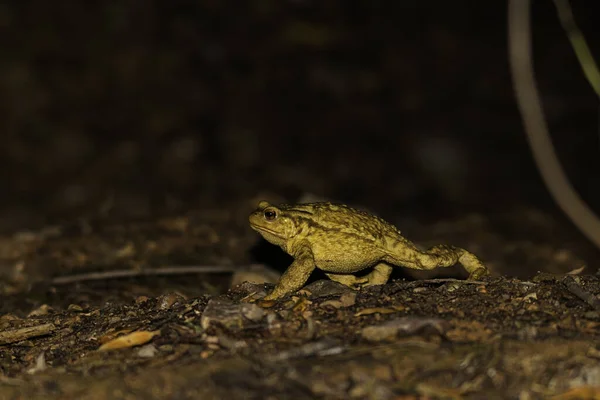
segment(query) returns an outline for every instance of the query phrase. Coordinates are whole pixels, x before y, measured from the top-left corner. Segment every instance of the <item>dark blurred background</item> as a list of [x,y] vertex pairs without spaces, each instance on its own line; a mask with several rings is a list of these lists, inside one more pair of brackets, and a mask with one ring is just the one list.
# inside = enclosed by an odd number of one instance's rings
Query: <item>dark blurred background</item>
[[[1,144],[0,233],[94,215],[110,218],[142,218],[200,208],[239,203],[272,193],[292,202],[309,194],[365,206],[388,215],[400,214],[432,219],[476,211],[490,214],[525,205],[559,214],[533,163],[513,96],[507,58],[506,1],[318,1],[314,0],[196,1],[81,1],[13,0],[0,4],[0,120]],[[534,0],[533,17],[536,74],[555,145],[572,182],[591,206],[600,205],[598,101],[583,75],[550,0]],[[576,19],[597,58],[600,53],[600,1],[574,0],[572,4]]]

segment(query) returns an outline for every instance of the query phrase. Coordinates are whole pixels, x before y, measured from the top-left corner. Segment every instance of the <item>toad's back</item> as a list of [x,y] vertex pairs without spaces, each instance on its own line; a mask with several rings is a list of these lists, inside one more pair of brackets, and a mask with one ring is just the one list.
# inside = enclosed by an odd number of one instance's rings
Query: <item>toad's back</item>
[[299,227],[302,226],[303,234],[315,238],[323,239],[323,236],[335,237],[339,240],[346,239],[350,242],[360,240],[376,243],[382,241],[386,237],[392,239],[400,236],[400,231],[394,226],[380,218],[364,211],[354,209],[344,205],[328,203],[310,203],[301,205],[281,206],[282,210],[296,221]]

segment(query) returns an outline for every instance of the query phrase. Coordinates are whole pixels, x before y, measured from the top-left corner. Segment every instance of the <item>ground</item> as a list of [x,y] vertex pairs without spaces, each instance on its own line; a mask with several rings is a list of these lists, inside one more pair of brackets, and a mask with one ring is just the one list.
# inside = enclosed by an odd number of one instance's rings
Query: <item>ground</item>
[[[181,257],[216,259],[233,244],[242,255],[254,253],[270,255],[281,271],[289,260],[277,256],[280,250],[263,242],[248,228],[237,227],[237,213],[206,216],[190,213],[150,223],[91,227],[83,233],[71,227],[55,227],[52,231],[26,232],[4,238],[2,249],[6,262],[17,260],[3,296],[0,338],[1,369],[0,390],[1,398],[217,398],[368,398],[379,399],[442,398],[549,398],[595,398],[600,380],[598,339],[600,335],[600,279],[595,275],[576,270],[566,275],[565,265],[584,266],[569,253],[552,251],[540,245],[504,245],[505,253],[486,256],[495,275],[482,281],[465,281],[458,269],[452,273],[458,278],[394,276],[390,283],[356,292],[316,274],[302,291],[261,308],[255,300],[272,288],[273,284],[232,283],[232,278],[244,265],[229,265],[230,272],[176,275],[90,278],[88,265],[97,265],[96,272],[159,268],[160,254],[176,253]],[[489,225],[473,215],[465,221],[443,222],[414,229],[414,235],[426,234],[438,239],[447,234],[459,239],[461,229],[471,232],[462,238],[465,245],[480,236],[482,245],[494,243]],[[534,274],[528,278],[508,278],[501,271],[519,251],[556,273]]]
[[[0,399],[132,399],[314,398],[405,399],[463,398],[484,399],[600,398],[598,251],[553,202],[533,162],[514,97],[506,46],[506,2],[290,1],[194,1],[54,2],[31,0],[0,5],[0,133]],[[460,267],[422,273],[397,268],[388,284],[353,293],[315,273],[304,290],[269,305],[255,302],[292,260],[249,229],[247,216],[263,198],[273,203],[330,200],[369,210],[396,225],[406,237],[425,247],[445,243],[468,249],[480,257],[494,274],[479,282],[467,282]],[[535,1],[533,11],[535,72],[552,138],[562,165],[583,200],[597,211],[600,204],[597,98],[582,72],[551,1]],[[600,55],[597,0],[572,0],[573,14],[595,56]]]

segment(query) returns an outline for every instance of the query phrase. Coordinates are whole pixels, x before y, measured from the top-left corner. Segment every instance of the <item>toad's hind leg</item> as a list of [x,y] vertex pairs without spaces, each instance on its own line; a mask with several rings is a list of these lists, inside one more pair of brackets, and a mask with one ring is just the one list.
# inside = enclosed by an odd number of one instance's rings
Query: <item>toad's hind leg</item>
[[381,285],[386,284],[392,272],[393,267],[391,265],[384,263],[380,263],[375,265],[372,271],[367,275],[365,277],[367,280],[364,286]]
[[394,253],[389,255],[389,261],[394,264],[416,269],[429,270],[439,267],[450,267],[459,262],[469,274],[469,279],[478,279],[489,274],[488,270],[480,260],[473,254],[464,249],[452,246],[442,245],[437,245],[425,251],[420,251],[416,248],[409,251],[405,249],[397,257]]
[[357,277],[351,274],[340,274],[326,273],[327,276],[332,280],[352,288],[356,288],[368,281],[367,277]]
[[391,265],[384,263],[379,263],[373,267],[373,270],[367,275],[360,277],[355,276],[351,274],[339,274],[325,273],[332,280],[356,289],[363,286],[382,285],[387,282],[392,272],[393,267]]

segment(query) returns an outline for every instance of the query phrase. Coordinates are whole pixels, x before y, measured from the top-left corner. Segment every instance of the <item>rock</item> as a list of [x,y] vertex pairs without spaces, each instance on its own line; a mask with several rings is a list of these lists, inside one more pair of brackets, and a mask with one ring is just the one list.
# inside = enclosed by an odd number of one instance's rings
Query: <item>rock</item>
[[156,308],[160,310],[166,310],[170,309],[173,305],[177,303],[181,303],[185,302],[185,298],[179,294],[174,292],[168,293],[163,295],[159,297],[157,303]]
[[214,298],[209,301],[205,310],[201,318],[201,327],[206,330],[213,325],[221,325],[229,330],[236,331],[242,330],[250,325],[255,325],[258,321],[262,320],[267,312],[255,304],[249,303],[235,303],[229,300],[221,298]]
[[142,358],[153,358],[159,350],[152,344],[148,344],[143,346],[138,350],[137,355]]
[[357,293],[355,292],[347,292],[349,293],[344,293],[340,298],[340,302],[342,303],[342,307],[349,307],[354,305],[356,301]]
[[244,301],[254,300],[266,296],[267,292],[265,285],[261,284],[257,284],[248,282],[244,282],[232,288],[231,288],[229,293],[235,298]]
[[297,293],[300,294],[305,294],[312,298],[316,298],[328,296],[338,296],[349,293],[356,293],[354,290],[347,286],[337,282],[330,280],[319,280],[306,286]]
[[142,304],[148,301],[149,301],[149,297],[143,295],[139,295],[135,300],[135,303],[138,304]]
[[260,265],[252,265],[247,268],[237,271],[233,274],[231,283],[231,287],[241,284],[245,282],[253,283],[257,284],[270,283],[275,284],[279,279],[281,275],[278,271],[259,264]]
[[83,312],[84,310],[85,309],[81,306],[76,304],[69,304],[69,305],[67,308],[68,311],[75,312]]
[[356,293],[352,292],[342,294],[339,299],[335,299],[327,300],[319,304],[320,307],[325,307],[342,308],[349,307],[355,304],[356,300]]
[[364,339],[375,342],[389,340],[393,339],[399,335],[409,336],[426,331],[432,331],[438,334],[442,334],[449,329],[449,323],[443,319],[433,318],[404,317],[397,319],[391,320],[380,325],[374,326],[368,326],[362,329],[361,334]]
[[261,320],[265,315],[265,311],[257,305],[248,303],[245,303],[240,305],[241,314],[246,318],[251,321],[255,322]]

